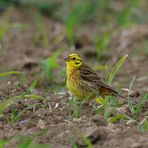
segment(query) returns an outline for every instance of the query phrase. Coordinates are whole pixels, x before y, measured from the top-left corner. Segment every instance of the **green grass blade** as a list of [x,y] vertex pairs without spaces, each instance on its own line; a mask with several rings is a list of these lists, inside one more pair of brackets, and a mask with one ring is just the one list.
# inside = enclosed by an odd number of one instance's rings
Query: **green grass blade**
[[128,101],[128,105],[132,114],[135,114],[135,110],[134,105],[133,105],[131,100],[129,98]]
[[118,122],[119,120],[124,119],[125,120],[130,119],[130,117],[124,114],[119,114],[113,117],[108,118],[109,122],[114,123]]
[[69,100],[69,115],[72,116],[72,112],[73,102],[73,98],[72,98],[70,99]]
[[47,29],[45,25],[42,20],[42,17],[40,13],[37,13],[35,16],[35,26],[36,24],[35,28],[36,26],[36,31],[34,40],[35,44],[41,44],[39,43],[43,44],[44,48],[48,49],[50,46],[49,41],[49,37]]
[[9,141],[0,140],[0,148],[5,148],[5,146],[8,142]]
[[18,71],[9,71],[11,72],[1,73],[0,72],[0,77],[2,77],[12,75],[21,75],[25,73]]
[[127,54],[119,60],[113,68],[110,74],[109,75],[108,83],[111,84],[115,76],[119,70],[122,65],[125,61],[127,59],[128,55]]
[[28,148],[33,144],[33,140],[30,138],[26,139],[28,140],[24,140],[24,142],[19,145],[18,148]]
[[106,102],[104,98],[100,97],[98,97],[97,99],[96,97],[96,102],[99,104],[104,105]]
[[145,117],[142,122],[138,125],[138,127],[142,132],[147,131],[148,131],[148,118],[146,117]]
[[37,86],[39,82],[40,78],[41,77],[37,77],[36,79],[32,81],[31,85],[28,89],[29,92],[33,92],[33,91]]
[[0,41],[2,41],[5,34],[9,29],[10,25],[9,24],[9,20],[12,14],[13,8],[9,9],[5,12],[5,13],[1,23],[0,24]]
[[81,114],[80,116],[81,113],[80,112],[80,107],[77,99],[74,99],[74,103],[75,107],[74,115],[76,118],[80,118]]
[[43,99],[43,97],[35,95],[21,95],[17,96],[14,97],[10,98],[9,98],[0,104],[0,114],[2,114],[5,109],[11,104],[15,102],[20,99],[24,98],[33,99],[37,99],[38,100]]
[[80,136],[83,142],[83,144],[87,146],[87,148],[93,148],[94,147],[93,144],[92,144],[90,139],[83,134],[82,135],[82,132]]
[[142,99],[138,105],[136,109],[136,113],[141,113],[142,109],[142,107],[147,100],[148,102],[148,94],[147,94],[143,96]]
[[131,81],[128,94],[128,105],[132,114],[135,114],[135,109],[133,104],[129,97],[130,95],[130,93],[129,93],[131,90],[135,81],[136,77],[134,76]]

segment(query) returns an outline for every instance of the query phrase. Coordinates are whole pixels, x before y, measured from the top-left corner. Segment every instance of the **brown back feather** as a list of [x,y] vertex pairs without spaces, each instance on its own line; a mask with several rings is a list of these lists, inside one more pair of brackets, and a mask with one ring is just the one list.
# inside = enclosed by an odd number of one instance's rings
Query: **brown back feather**
[[118,91],[117,93],[112,87],[107,84],[97,75],[95,71],[91,69],[88,65],[84,64],[80,67],[79,71],[80,69],[80,77],[84,82],[85,80],[85,85],[88,85],[96,90],[100,91],[100,94],[103,95],[118,95]]

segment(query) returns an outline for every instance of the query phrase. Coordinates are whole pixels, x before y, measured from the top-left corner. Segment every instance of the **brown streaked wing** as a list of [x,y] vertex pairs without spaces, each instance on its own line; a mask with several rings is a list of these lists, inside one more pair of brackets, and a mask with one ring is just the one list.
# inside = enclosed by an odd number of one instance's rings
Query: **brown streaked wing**
[[85,80],[91,82],[96,82],[97,80],[101,80],[101,78],[97,75],[95,71],[91,69],[88,65],[84,64],[80,67],[79,71],[80,69],[80,77]]
[[99,90],[102,86],[102,90],[104,88],[106,92],[108,89],[108,92],[112,92],[113,94],[117,94],[119,93],[115,91],[112,87],[107,84],[97,75],[95,71],[91,69],[88,65],[84,64],[80,67],[80,77],[83,81],[83,83],[87,86],[85,87],[90,87],[94,89],[99,91]]

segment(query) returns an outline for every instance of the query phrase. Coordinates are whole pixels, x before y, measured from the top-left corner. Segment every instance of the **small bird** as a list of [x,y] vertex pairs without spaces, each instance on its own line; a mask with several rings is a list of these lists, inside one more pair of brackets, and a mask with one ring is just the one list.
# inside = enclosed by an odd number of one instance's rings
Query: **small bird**
[[103,81],[97,74],[97,73],[88,66],[79,55],[75,53],[72,53],[65,58],[66,63],[67,67],[66,66],[67,80],[67,87],[73,95],[75,95],[78,100],[82,100],[94,98],[98,96],[106,97],[105,96],[107,95],[123,97],[121,95],[110,86]]

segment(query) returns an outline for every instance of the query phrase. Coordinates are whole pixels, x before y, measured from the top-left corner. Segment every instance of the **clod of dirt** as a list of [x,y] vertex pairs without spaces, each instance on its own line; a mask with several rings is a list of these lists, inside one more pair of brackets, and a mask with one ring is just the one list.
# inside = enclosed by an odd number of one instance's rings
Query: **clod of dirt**
[[83,43],[82,42],[77,40],[78,41],[75,41],[74,45],[76,50],[80,50],[83,46]]
[[46,128],[45,124],[43,120],[39,119],[37,126],[41,129],[46,129]]
[[137,97],[141,96],[140,90],[131,90],[129,93],[130,97]]
[[22,69],[30,70],[34,67],[38,66],[39,62],[37,60],[28,58],[29,57],[26,57],[22,64]]
[[86,139],[90,140],[91,144],[93,144],[97,143],[97,142],[102,140],[105,139],[106,139],[108,131],[109,132],[110,132],[109,129],[101,127],[102,128],[94,127],[90,127],[86,129],[85,128],[84,137],[82,136],[84,135],[81,136],[79,141],[76,142],[76,144],[80,147],[84,147],[88,146],[85,141],[84,139],[86,138]]
[[130,146],[133,148],[141,148],[141,144],[137,143],[134,143]]
[[31,70],[33,67],[37,66],[37,63],[27,62],[29,63],[25,63],[23,66],[23,69]]
[[116,110],[116,114],[123,114],[130,115],[130,113],[131,113],[129,108],[128,105],[123,105],[125,106],[118,107]]
[[85,46],[85,50],[83,52],[85,57],[88,58],[93,58],[97,57],[97,54],[95,48],[94,50],[90,50],[91,47],[87,47],[87,49]]
[[137,125],[137,121],[133,119],[129,120],[126,122],[127,127],[128,126],[130,126]]
[[103,115],[96,115],[92,117],[92,121],[98,126],[106,126],[107,125],[107,121],[105,119]]

